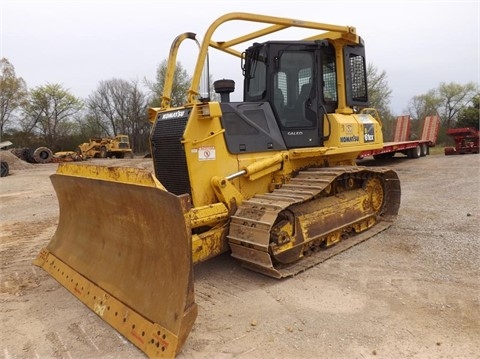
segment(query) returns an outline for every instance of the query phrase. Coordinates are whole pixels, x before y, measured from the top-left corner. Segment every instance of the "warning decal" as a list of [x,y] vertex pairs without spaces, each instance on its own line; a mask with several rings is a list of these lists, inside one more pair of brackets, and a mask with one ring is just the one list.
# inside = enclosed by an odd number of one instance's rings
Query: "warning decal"
[[212,147],[199,147],[198,150],[198,158],[200,161],[215,160],[216,158],[216,156],[215,147],[211,146]]

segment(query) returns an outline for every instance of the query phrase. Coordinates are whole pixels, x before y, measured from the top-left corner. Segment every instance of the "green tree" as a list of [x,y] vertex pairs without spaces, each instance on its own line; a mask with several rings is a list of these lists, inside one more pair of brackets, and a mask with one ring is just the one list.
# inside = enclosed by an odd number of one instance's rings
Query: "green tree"
[[430,90],[425,94],[414,96],[411,100],[408,107],[410,114],[413,118],[421,119],[429,115],[439,115],[441,120],[442,127],[447,128],[454,127],[459,113],[463,108],[469,104],[478,92],[478,90],[474,83],[468,83],[464,85],[453,83],[442,83],[435,89]]
[[458,119],[459,112],[466,106],[471,103],[473,98],[478,94],[477,86],[472,82],[462,85],[458,84],[451,82],[453,83],[440,83],[438,90],[438,94],[442,101],[438,112],[439,112],[443,125],[447,128],[454,127]]
[[458,128],[471,127],[475,128],[479,131],[480,111],[480,94],[477,94],[472,100],[472,105],[468,106],[461,109],[458,115],[458,120],[456,124],[457,129]]
[[[171,106],[181,106],[186,102],[187,96],[187,90],[190,88],[191,78],[180,62],[177,62],[174,75],[171,94]],[[160,107],[163,91],[167,68],[167,60],[163,60],[157,68],[155,81],[145,81],[146,85],[152,92],[152,98],[150,102],[150,107]]]
[[27,96],[27,89],[25,81],[20,77],[16,77],[14,66],[5,58],[0,59],[0,139],[4,138],[4,132],[15,119],[15,114],[26,104]]
[[38,135],[45,144],[45,146],[55,149],[59,147],[57,143],[77,130],[77,123],[74,117],[79,114],[83,106],[82,100],[74,96],[60,84],[46,84],[48,85],[38,87],[31,91],[29,97],[29,101],[25,108],[25,117],[21,122],[22,130],[26,133],[34,133]]
[[435,89],[430,90],[425,94],[415,96],[410,100],[408,110],[413,119],[421,120],[427,116],[432,115],[438,115],[441,120],[438,138],[438,143],[443,143],[450,140],[446,133],[447,128],[457,127],[457,122],[459,119],[459,115],[465,107],[472,103],[473,98],[478,94],[478,87],[473,83],[468,83],[464,85],[453,83],[442,83]]

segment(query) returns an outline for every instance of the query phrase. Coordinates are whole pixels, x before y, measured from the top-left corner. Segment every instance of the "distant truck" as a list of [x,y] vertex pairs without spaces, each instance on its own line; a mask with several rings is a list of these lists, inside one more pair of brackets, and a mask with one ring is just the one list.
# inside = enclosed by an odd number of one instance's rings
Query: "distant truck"
[[78,146],[76,153],[84,159],[91,158],[124,158],[126,154],[131,157],[133,154],[129,141],[129,137],[126,135],[118,135],[114,137],[93,137],[89,139],[89,141]]
[[455,147],[445,147],[444,151],[445,155],[451,155],[479,153],[479,146],[480,132],[474,128],[469,127],[467,128],[453,128],[447,130],[446,134],[453,137],[455,143]]

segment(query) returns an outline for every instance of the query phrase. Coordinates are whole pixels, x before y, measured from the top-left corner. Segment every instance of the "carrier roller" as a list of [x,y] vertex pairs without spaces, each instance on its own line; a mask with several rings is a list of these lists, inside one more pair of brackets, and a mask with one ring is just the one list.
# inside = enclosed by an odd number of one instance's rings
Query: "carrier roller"
[[266,275],[277,278],[292,276],[309,268],[367,239],[389,227],[396,217],[400,204],[400,184],[397,174],[391,169],[356,167],[311,168],[300,172],[286,184],[268,194],[259,194],[241,204],[231,220],[228,238],[233,256],[242,262],[243,266]]

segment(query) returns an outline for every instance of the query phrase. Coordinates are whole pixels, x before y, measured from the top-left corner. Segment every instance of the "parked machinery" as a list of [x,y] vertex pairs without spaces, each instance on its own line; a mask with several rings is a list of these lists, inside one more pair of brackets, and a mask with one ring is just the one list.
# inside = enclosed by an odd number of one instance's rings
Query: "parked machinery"
[[129,139],[127,135],[118,135],[114,137],[93,137],[89,139],[89,142],[84,143],[78,146],[77,153],[80,156],[85,159],[90,158],[108,158],[112,157],[119,158],[124,158],[126,154],[130,156],[133,154],[130,146]]
[[454,147],[445,147],[444,151],[445,155],[469,154],[474,153],[479,153],[479,141],[480,133],[477,129],[473,128],[455,128],[451,129],[448,129],[446,133],[454,139],[455,145]]

